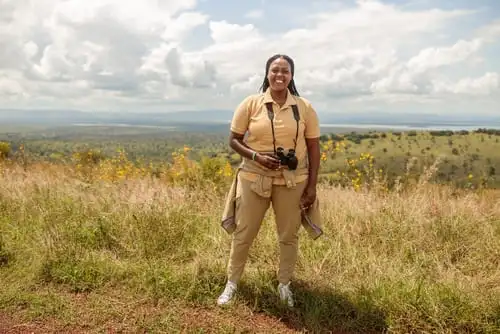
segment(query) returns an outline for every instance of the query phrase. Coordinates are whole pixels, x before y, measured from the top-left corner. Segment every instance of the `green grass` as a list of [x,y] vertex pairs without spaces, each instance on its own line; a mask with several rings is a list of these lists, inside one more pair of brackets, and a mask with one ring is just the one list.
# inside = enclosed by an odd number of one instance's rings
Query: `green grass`
[[0,183],[0,277],[0,311],[18,319],[52,324],[59,329],[83,329],[101,333],[110,328],[131,332],[230,332],[260,328],[263,332],[304,331],[314,332],[337,331],[357,333],[382,332],[407,333],[437,332],[444,333],[497,333],[500,329],[500,274],[498,270],[500,255],[500,193],[495,191],[464,191],[425,184],[408,192],[381,194],[357,192],[325,186],[319,188],[326,237],[313,242],[301,231],[300,257],[294,283],[297,307],[290,311],[278,303],[276,289],[278,250],[271,211],[253,247],[236,303],[223,309],[215,307],[215,301],[225,282],[225,268],[231,238],[219,227],[223,198],[215,190],[175,188],[150,179],[134,180],[115,185],[106,183],[82,184],[61,166],[55,179],[47,171],[34,169],[25,176],[22,170],[5,171]]
[[[450,136],[434,136],[425,131],[421,131],[410,137],[407,132],[396,135],[390,132],[385,133],[385,138],[381,137],[382,133],[378,133],[379,138],[362,140],[358,143],[346,139],[347,147],[346,153],[338,153],[330,158],[324,165],[322,171],[327,174],[338,170],[342,171],[346,168],[345,160],[359,157],[361,153],[371,153],[375,158],[374,169],[382,169],[392,179],[405,174],[408,161],[415,158],[415,163],[410,173],[419,176],[425,167],[433,164],[436,160],[440,160],[439,169],[431,181],[458,186],[464,186],[471,184],[477,186],[481,184],[496,188],[500,187],[500,136],[472,132],[465,134],[456,133]],[[469,174],[473,175],[473,179],[469,180]]]

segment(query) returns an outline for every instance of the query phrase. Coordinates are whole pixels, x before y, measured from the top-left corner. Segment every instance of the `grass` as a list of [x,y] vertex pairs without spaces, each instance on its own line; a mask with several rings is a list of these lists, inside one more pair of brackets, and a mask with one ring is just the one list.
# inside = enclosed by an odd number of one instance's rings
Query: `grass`
[[144,177],[114,182],[95,181],[91,183],[81,182],[68,167],[49,165],[38,168],[34,166],[27,171],[15,166],[2,170],[0,187],[0,312],[16,323],[32,323],[47,329],[101,332],[109,330],[129,332],[250,332],[429,333],[497,333],[500,326],[500,192],[486,189],[473,191],[423,183],[407,190],[378,193],[353,190],[321,185],[318,190],[326,235],[315,242],[307,238],[305,231],[301,232],[300,255],[294,285],[298,305],[292,311],[278,304],[276,291],[277,243],[271,210],[252,249],[236,303],[226,308],[215,307],[215,301],[225,282],[225,268],[231,239],[219,226],[224,196],[216,189],[168,184],[158,179]]
[[471,184],[477,187],[483,184],[496,188],[500,188],[500,178],[498,178],[498,169],[500,165],[500,136],[471,132],[467,134],[456,133],[448,136],[433,136],[429,131],[417,131],[413,136],[408,133],[376,133],[380,137],[372,139],[366,138],[357,143],[345,139],[345,148],[339,153],[334,152],[324,164],[322,170],[327,173],[345,170],[345,159],[356,159],[362,154],[367,152],[375,156],[374,166],[376,170],[381,169],[392,179],[405,174],[407,163],[410,159],[415,159],[415,163],[410,174],[420,175],[424,167],[433,164],[437,159],[441,160],[438,172],[433,175],[433,181],[454,186],[466,186]]

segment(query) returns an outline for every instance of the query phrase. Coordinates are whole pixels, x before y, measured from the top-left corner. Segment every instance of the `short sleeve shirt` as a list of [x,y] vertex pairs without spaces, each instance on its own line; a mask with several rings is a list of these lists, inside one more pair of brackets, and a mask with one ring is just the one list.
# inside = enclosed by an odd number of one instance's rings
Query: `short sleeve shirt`
[[297,124],[293,114],[292,105],[297,105],[300,116],[296,149],[296,155],[298,160],[307,159],[307,151],[306,138],[318,138],[320,134],[319,120],[315,110],[306,98],[294,96],[288,90],[287,99],[283,106],[279,106],[273,99],[269,89],[261,94],[250,95],[241,102],[235,110],[231,124],[231,131],[242,135],[248,134],[245,142],[252,149],[258,152],[266,153],[274,151],[272,129],[272,124],[269,118],[266,103],[271,101],[274,114],[273,124],[274,123],[275,142],[276,148],[283,147],[286,153],[289,149],[294,148],[294,142],[296,134]]

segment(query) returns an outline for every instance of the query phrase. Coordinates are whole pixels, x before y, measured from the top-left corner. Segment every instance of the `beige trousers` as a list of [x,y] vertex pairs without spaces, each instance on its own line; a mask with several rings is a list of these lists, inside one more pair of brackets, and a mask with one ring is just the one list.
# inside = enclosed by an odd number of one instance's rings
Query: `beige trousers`
[[236,220],[237,226],[232,236],[232,242],[227,272],[229,280],[235,283],[239,282],[246,264],[250,247],[258,233],[265,215],[271,203],[274,211],[279,242],[280,252],[278,279],[280,283],[286,283],[291,280],[296,265],[298,249],[298,234],[301,224],[300,205],[300,199],[307,183],[306,181],[298,183],[294,188],[289,188],[284,185],[273,185],[270,198],[261,197],[250,188],[253,183],[239,176],[238,187],[240,196],[237,201],[236,210]]

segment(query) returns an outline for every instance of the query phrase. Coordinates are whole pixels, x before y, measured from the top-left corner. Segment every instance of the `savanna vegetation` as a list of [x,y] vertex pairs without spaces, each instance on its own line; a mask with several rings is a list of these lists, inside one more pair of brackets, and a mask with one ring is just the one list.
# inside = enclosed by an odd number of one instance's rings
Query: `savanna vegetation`
[[32,332],[151,332],[220,333],[237,332],[288,333],[303,332],[324,333],[496,333],[500,331],[500,199],[496,174],[500,167],[499,133],[484,129],[469,133],[430,132],[325,134],[322,138],[322,177],[318,189],[325,235],[314,242],[301,230],[300,256],[295,284],[297,305],[293,310],[279,305],[275,288],[278,250],[271,210],[252,249],[240,292],[234,306],[216,308],[215,301],[222,289],[230,238],[219,226],[224,198],[238,160],[226,147],[224,134],[183,136],[172,132],[169,136],[136,134],[103,135],[98,139],[80,139],[77,135],[9,136],[0,143],[0,321],[0,330],[16,329]]

